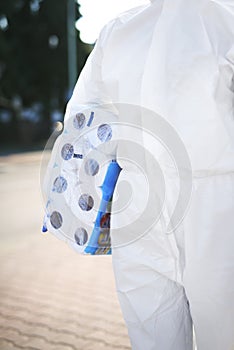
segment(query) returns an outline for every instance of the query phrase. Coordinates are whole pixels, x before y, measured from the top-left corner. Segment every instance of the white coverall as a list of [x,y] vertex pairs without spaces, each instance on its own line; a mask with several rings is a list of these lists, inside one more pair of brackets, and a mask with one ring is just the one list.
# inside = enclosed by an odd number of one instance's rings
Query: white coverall
[[[186,216],[173,235],[166,236],[162,226],[160,230],[155,226],[145,235],[133,243],[121,247],[113,248],[113,266],[115,275],[117,292],[133,350],[189,350],[193,348],[192,335],[192,321],[194,326],[198,350],[234,350],[234,165],[234,66],[234,0],[153,0],[148,5],[137,7],[123,14],[105,26],[79,78],[66,111],[65,119],[69,117],[71,109],[76,109],[80,105],[99,104],[117,102],[143,106],[156,112],[171,123],[184,143],[191,160],[193,180],[193,190],[190,204]],[[124,166],[120,176],[120,180],[129,176]]]

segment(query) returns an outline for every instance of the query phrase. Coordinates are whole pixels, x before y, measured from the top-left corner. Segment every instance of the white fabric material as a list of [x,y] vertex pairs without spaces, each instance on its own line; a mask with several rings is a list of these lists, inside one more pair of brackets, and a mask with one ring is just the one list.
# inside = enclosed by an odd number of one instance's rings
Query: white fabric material
[[[234,205],[234,33],[234,4],[232,0],[154,0],[148,5],[130,10],[108,24],[103,30],[81,74],[67,108],[65,119],[80,105],[111,103],[127,103],[143,106],[156,112],[172,124],[182,139],[191,159],[193,174],[193,192],[189,210],[184,220],[174,235],[166,236],[161,221],[149,233],[136,242],[120,248],[113,248],[113,265],[119,299],[128,330],[133,350],[192,350],[191,316],[194,324],[198,350],[234,350],[234,344]],[[119,181],[129,178],[129,172],[123,167]],[[135,188],[141,188],[141,181],[135,178]],[[116,222],[113,216],[113,225],[121,224]],[[126,210],[126,218],[130,214]]]

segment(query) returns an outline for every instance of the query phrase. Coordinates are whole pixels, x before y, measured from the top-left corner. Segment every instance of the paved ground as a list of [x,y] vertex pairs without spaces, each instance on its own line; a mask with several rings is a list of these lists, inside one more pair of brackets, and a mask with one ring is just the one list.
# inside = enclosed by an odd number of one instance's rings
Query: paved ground
[[43,236],[40,231],[43,215],[42,201],[40,192],[39,179],[41,152],[36,152],[0,157],[0,233],[1,237],[0,260],[0,350],[24,349],[29,350],[93,350],[130,349],[130,345],[115,291],[114,280],[111,263],[111,257],[94,257],[80,256],[50,234]]

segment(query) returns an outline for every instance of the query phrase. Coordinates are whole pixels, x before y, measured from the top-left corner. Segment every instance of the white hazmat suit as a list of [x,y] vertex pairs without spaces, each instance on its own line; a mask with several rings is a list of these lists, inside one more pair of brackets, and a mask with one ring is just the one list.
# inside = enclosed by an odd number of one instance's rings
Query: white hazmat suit
[[[184,218],[173,234],[167,235],[162,219],[137,240],[119,247],[114,245],[112,253],[117,292],[133,350],[189,350],[193,348],[192,323],[194,326],[198,350],[234,350],[234,79],[234,0],[153,0],[147,5],[138,7],[123,14],[105,26],[79,78],[66,110],[65,121],[72,111],[82,105],[119,103],[145,107],[161,116],[175,129],[185,146],[191,161],[193,189],[189,206]],[[141,189],[141,175],[135,175],[136,201],[141,201],[144,195]],[[168,197],[173,196],[173,176],[165,165],[165,182],[169,184]],[[119,157],[122,168],[119,181],[129,178],[131,171]],[[125,224],[118,223],[119,215],[113,215],[113,227]],[[123,221],[131,215],[133,209],[125,210]],[[116,238],[113,231],[112,238],[114,243]]]

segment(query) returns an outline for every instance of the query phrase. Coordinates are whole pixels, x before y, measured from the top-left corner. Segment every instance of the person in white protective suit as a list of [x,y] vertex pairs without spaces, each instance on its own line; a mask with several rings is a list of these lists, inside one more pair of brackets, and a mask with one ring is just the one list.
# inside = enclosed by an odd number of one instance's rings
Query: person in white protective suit
[[[132,9],[110,22],[104,27],[88,60],[79,78],[66,110],[65,121],[70,115],[70,111],[76,109],[79,105],[125,103],[144,107],[155,112],[173,126],[185,146],[191,161],[193,188],[191,199],[185,216],[173,234],[167,236],[164,230],[165,226],[156,224],[144,235],[135,241],[120,247],[113,245],[113,266],[118,296],[133,350],[189,350],[193,348],[193,324],[198,350],[234,350],[234,79],[234,2],[230,0],[153,0],[148,4]],[[121,172],[119,181],[129,177],[128,170],[120,160]],[[117,225],[118,216],[113,215],[113,225]],[[116,238],[113,232],[112,237],[113,243]],[[130,215],[126,209],[126,218]]]

